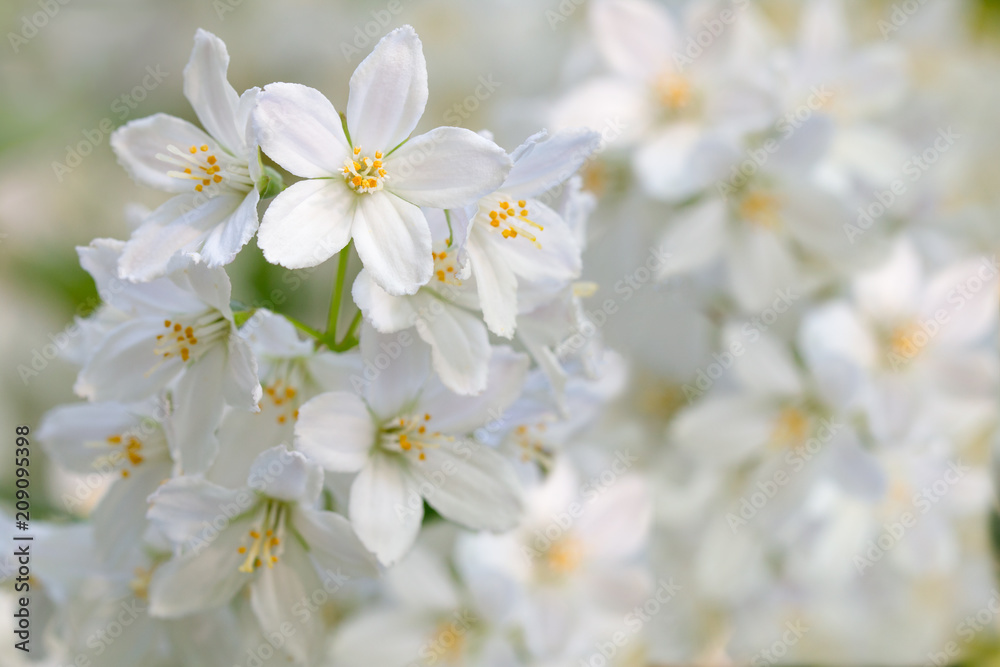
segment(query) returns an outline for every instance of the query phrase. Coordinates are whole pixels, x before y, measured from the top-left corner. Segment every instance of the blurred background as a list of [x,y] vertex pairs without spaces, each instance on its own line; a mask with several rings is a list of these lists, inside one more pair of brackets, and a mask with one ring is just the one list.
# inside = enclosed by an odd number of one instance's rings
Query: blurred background
[[[322,90],[339,110],[345,107],[349,75],[383,34],[402,24],[413,24],[424,43],[430,77],[430,102],[418,131],[446,124],[492,131],[498,144],[511,151],[536,129],[554,123],[552,110],[573,88],[603,68],[584,0],[292,0],[277,3],[254,0],[33,0],[9,0],[0,6],[5,43],[0,48],[0,283],[0,415],[6,437],[16,424],[36,425],[46,409],[71,400],[76,368],[58,357],[66,326],[98,305],[92,280],[78,266],[75,248],[97,237],[127,238],[142,208],[156,207],[164,196],[136,186],[116,163],[107,139],[111,129],[159,111],[197,122],[182,92],[182,75],[196,28],[203,27],[225,40],[231,56],[229,79],[238,91],[276,81],[296,81]],[[979,475],[969,508],[935,539],[954,540],[956,554],[944,571],[854,582],[841,591],[805,591],[783,565],[760,577],[756,594],[734,595],[731,570],[750,566],[713,557],[734,550],[697,526],[706,512],[721,516],[738,503],[736,476],[706,476],[666,433],[689,399],[684,392],[718,352],[720,331],[733,313],[704,295],[711,285],[682,275],[641,288],[601,330],[606,343],[629,361],[632,380],[600,437],[637,444],[656,496],[657,518],[653,541],[653,571],[685,573],[698,582],[655,631],[665,648],[653,652],[663,663],[712,662],[725,650],[739,664],[756,655],[749,637],[768,637],[792,607],[809,616],[814,631],[802,660],[928,664],[968,614],[981,609],[996,589],[994,552],[1000,529],[994,516],[988,452],[996,429],[994,389],[986,390],[993,407],[977,414],[960,447]],[[930,268],[1000,249],[1000,135],[996,119],[1000,94],[1000,0],[928,0],[894,39],[907,58],[909,100],[877,121],[904,136],[920,136],[920,128],[954,124],[970,136],[921,189],[945,189],[938,207],[904,220]],[[583,184],[598,197],[582,277],[600,285],[595,305],[642,260],[651,242],[673,218],[678,203],[655,201],[630,186],[628,157],[611,149],[587,166]],[[287,296],[286,312],[312,324],[322,324],[333,266],[298,273],[266,264],[252,241],[233,267],[234,298],[253,305],[280,288]],[[844,3],[855,43],[884,43],[878,22],[903,2],[860,0]],[[70,521],[87,511],[70,512],[57,500],[75,481],[46,463],[37,451],[31,465],[42,475],[49,497],[35,500],[37,518]],[[805,2],[791,0],[752,2],[779,42],[793,43]],[[995,613],[950,662],[1000,664]],[[11,500],[10,464],[0,462],[0,502]],[[822,578],[823,552],[800,554]],[[658,3],[680,17],[690,3],[677,0]],[[794,338],[799,319],[779,324],[784,338]],[[724,595],[713,590],[712,562],[718,561],[718,587],[732,586]],[[776,537],[793,554],[801,537]],[[877,268],[885,253],[863,268]]]

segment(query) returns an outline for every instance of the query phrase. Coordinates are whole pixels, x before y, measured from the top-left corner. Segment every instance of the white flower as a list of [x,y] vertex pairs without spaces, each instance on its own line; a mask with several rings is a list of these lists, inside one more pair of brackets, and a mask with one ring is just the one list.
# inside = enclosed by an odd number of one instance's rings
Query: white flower
[[264,216],[258,240],[267,260],[293,269],[318,265],[342,249],[352,238],[366,269],[383,289],[394,295],[411,294],[430,279],[433,267],[430,230],[419,207],[454,208],[468,205],[500,186],[510,168],[510,160],[498,146],[468,130],[445,126],[409,140],[424,110],[428,95],[426,65],[418,36],[406,25],[386,35],[352,75],[345,121],[319,91],[297,84],[277,83],[265,87],[252,118],[263,150],[288,171],[307,179],[293,185],[275,199]]
[[495,334],[508,338],[513,337],[518,309],[518,282],[529,282],[536,292],[550,293],[560,288],[579,275],[581,268],[580,248],[566,222],[554,211],[536,198],[566,182],[596,150],[601,135],[585,130],[566,130],[550,136],[544,130],[532,136],[512,154],[514,165],[498,191],[480,200],[477,213],[470,212],[471,223],[465,248],[476,283],[485,322]]
[[163,408],[152,401],[137,405],[114,403],[70,404],[57,407],[47,413],[38,430],[38,439],[57,463],[68,470],[84,475],[98,474],[120,476],[112,481],[92,516],[96,541],[96,552],[101,561],[120,566],[127,553],[140,541],[146,527],[145,500],[163,481],[171,477],[174,466],[164,429],[154,415],[163,412]]
[[[517,480],[510,463],[489,448],[461,437],[500,415],[518,397],[527,367],[527,359],[505,348],[496,348],[491,357],[488,389],[475,398],[455,395],[429,374],[427,349],[412,343],[365,387],[364,398],[345,391],[321,394],[303,406],[295,429],[296,447],[316,459],[327,471],[358,472],[350,491],[349,517],[362,542],[386,565],[402,558],[417,537],[423,515],[423,498],[444,517],[470,527],[501,531],[512,527],[520,514],[520,494]],[[361,341],[366,358],[370,359],[380,352],[378,344],[393,339],[368,334]]]
[[229,264],[257,230],[258,181],[262,179],[257,147],[249,130],[249,117],[260,89],[252,88],[239,97],[226,78],[230,58],[223,42],[216,36],[199,28],[188,66],[184,69],[184,92],[207,133],[183,120],[162,113],[129,123],[112,134],[111,144],[124,168],[142,185],[177,194],[150,214],[125,247],[118,267],[121,278],[146,281],[164,274],[171,258],[178,253],[198,253],[209,267]]
[[178,267],[165,277],[141,284],[121,283],[110,271],[118,262],[124,243],[102,238],[79,251],[82,264],[95,279],[101,293],[112,293],[114,316],[102,315],[108,325],[80,372],[75,387],[77,394],[95,401],[137,401],[153,395],[172,384],[171,417],[168,424],[179,447],[181,462],[187,472],[203,470],[211,462],[216,446],[213,434],[225,404],[255,412],[262,393],[257,377],[257,364],[246,341],[237,334],[230,301],[231,286],[226,271],[181,257],[175,263]]
[[640,569],[628,565],[645,546],[652,517],[652,506],[646,486],[637,476],[618,477],[610,486],[597,489],[589,482],[581,482],[573,468],[564,457],[541,486],[526,492],[526,516],[516,530],[498,536],[485,533],[460,535],[456,550],[457,567],[475,597],[490,597],[490,589],[509,588],[510,621],[523,631],[525,644],[532,655],[540,658],[557,656],[584,638],[590,638],[603,608],[621,614],[641,600],[649,582]]
[[223,486],[238,487],[245,480],[256,457],[265,450],[292,441],[294,425],[302,404],[319,393],[349,386],[349,377],[360,370],[360,359],[358,354],[335,354],[299,338],[295,328],[288,320],[271,312],[260,310],[243,325],[239,333],[249,342],[258,361],[263,392],[258,413],[231,408],[224,416],[218,430],[219,451],[211,467],[204,473],[207,480]]
[[195,477],[179,477],[163,485],[150,499],[149,517],[179,549],[176,556],[156,569],[149,587],[150,615],[172,619],[226,604],[244,587],[249,587],[249,604],[265,635],[280,631],[281,625],[294,619],[302,631],[289,639],[284,648],[295,661],[313,664],[308,659],[322,641],[323,622],[320,614],[311,614],[303,628],[294,608],[323,585],[321,577],[328,573],[374,574],[374,564],[341,515],[314,508],[323,486],[323,471],[305,456],[281,446],[264,451],[255,461],[244,488],[229,489]]
[[462,395],[477,395],[486,388],[491,350],[487,328],[479,311],[479,301],[474,284],[469,282],[470,266],[465,258],[465,243],[469,227],[469,219],[464,211],[425,210],[433,241],[431,253],[434,264],[434,277],[412,295],[393,296],[381,288],[365,268],[359,273],[352,288],[353,299],[368,321],[380,333],[395,333],[414,326],[421,339],[431,347],[433,367],[439,378],[450,390]]
[[886,263],[874,270],[857,275],[853,282],[853,301],[836,300],[812,311],[804,320],[800,334],[803,354],[812,367],[823,369],[832,380],[825,384],[866,415],[870,427],[878,440],[921,434],[927,435],[960,427],[975,430],[992,419],[994,398],[1000,375],[1000,366],[988,342],[995,335],[997,324],[998,265],[995,258],[980,257],[956,262],[927,277],[913,243],[900,238]]
[[763,74],[768,69],[744,51],[735,35],[742,24],[749,23],[750,13],[740,16],[734,26],[712,43],[713,55],[692,59],[684,54],[690,40],[701,39],[704,26],[696,5],[688,12],[687,31],[658,3],[645,0],[598,0],[589,7],[590,28],[597,47],[613,73],[584,81],[557,104],[552,114],[557,127],[587,126],[606,133],[620,144],[636,144],[631,159],[636,180],[650,197],[679,202],[699,192],[721,176],[738,155],[739,140],[749,131],[759,129],[771,119],[770,81]]

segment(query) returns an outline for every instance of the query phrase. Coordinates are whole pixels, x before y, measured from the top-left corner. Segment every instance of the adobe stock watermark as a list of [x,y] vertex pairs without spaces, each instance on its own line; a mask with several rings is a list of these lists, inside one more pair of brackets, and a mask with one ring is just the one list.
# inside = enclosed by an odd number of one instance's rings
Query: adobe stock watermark
[[422,667],[440,662],[451,662],[446,659],[454,655],[455,651],[463,645],[465,635],[479,622],[479,618],[469,609],[459,609],[452,613],[447,620],[440,623],[436,632],[418,650],[419,661],[409,663],[406,667]]
[[750,661],[751,667],[762,667],[777,664],[787,655],[790,648],[796,645],[810,629],[800,620],[788,621],[784,624],[786,629],[780,638],[776,640],[768,647],[755,654]]
[[991,258],[983,258],[975,271],[952,288],[946,296],[947,302],[951,305],[950,309],[938,309],[929,317],[916,321],[912,326],[897,333],[886,355],[890,368],[894,371],[898,371],[918,357],[921,351],[931,343],[934,339],[951,321],[952,314],[961,310],[1000,274],[1000,266],[995,255]]
[[555,9],[546,9],[545,16],[551,31],[555,31],[559,25],[568,20],[579,8],[585,4],[586,0],[561,0]]
[[349,63],[367,51],[369,47],[379,40],[388,32],[388,28],[395,17],[402,13],[404,9],[404,0],[390,0],[383,9],[374,10],[370,12],[371,20],[355,26],[352,41],[342,41],[339,46],[345,61]]
[[99,290],[99,297],[89,297],[76,307],[74,322],[58,333],[48,335],[49,342],[38,348],[33,348],[30,353],[30,360],[28,364],[21,363],[17,367],[18,376],[26,387],[32,379],[39,376],[70,344],[76,338],[83,333],[83,328],[77,318],[84,319],[92,314],[103,304],[113,305],[117,294],[121,293],[128,283],[117,278],[112,278],[106,287]]
[[914,511],[907,510],[902,512],[894,522],[883,524],[883,529],[878,537],[869,541],[864,552],[854,556],[853,563],[860,575],[877,563],[903,539],[908,530],[917,525],[919,518],[927,513],[948,494],[950,490],[964,478],[971,468],[957,460],[951,462],[941,478],[926,486],[912,496],[911,501]]
[[692,384],[685,384],[682,388],[685,397],[689,403],[702,396],[721,378],[731,369],[737,360],[745,354],[749,346],[758,341],[764,333],[802,297],[790,287],[777,290],[775,298],[770,305],[755,316],[744,322],[739,328],[740,338],[730,341],[728,348],[712,354],[713,361],[704,368],[699,368]]
[[1000,613],[1000,591],[994,588],[988,601],[974,614],[966,615],[955,627],[954,633],[961,641],[950,640],[943,647],[942,651],[931,652],[927,654],[929,661],[925,663],[926,667],[936,666],[941,667],[959,663],[963,652],[962,645],[968,645],[985,629],[991,629],[995,626],[997,617]]
[[892,10],[887,20],[882,18],[877,22],[877,26],[883,37],[883,40],[888,40],[892,34],[898,31],[909,22],[910,19],[926,4],[927,0],[905,0],[904,2],[892,4]]
[[[574,328],[571,334],[556,346],[554,351],[557,356],[564,356],[584,349],[587,345],[607,323],[609,319],[619,311],[619,298],[608,298],[603,301],[598,309],[585,309],[585,317]],[[644,262],[631,272],[625,275],[614,284],[614,292],[620,296],[620,302],[628,302],[654,278],[661,268],[665,266],[673,255],[658,246],[649,249],[648,256]]]
[[[57,181],[61,183],[64,177],[82,164],[83,160],[93,152],[115,129],[115,121],[109,116],[100,120],[94,128],[82,130],[82,139],[74,145],[67,145],[65,149],[66,153],[63,162],[53,161],[51,165]],[[146,66],[146,74],[139,84],[117,98],[109,106],[119,122],[125,120],[152,91],[156,89],[169,74],[158,66]]]
[[581,484],[578,491],[583,501],[572,501],[564,511],[553,514],[549,517],[550,521],[544,528],[534,529],[534,541],[530,544],[522,544],[520,550],[522,557],[529,563],[548,554],[551,548],[562,540],[584,514],[588,505],[599,498],[638,462],[638,458],[625,449],[617,452],[613,461],[606,469]]
[[502,86],[502,82],[495,81],[492,73],[478,77],[478,85],[473,92],[460,102],[453,105],[444,115],[444,121],[452,125],[459,125],[462,121],[467,119],[480,108],[481,104],[490,98],[498,88]]
[[674,64],[679,72],[683,72],[685,68],[691,65],[705,53],[739,18],[739,14],[748,8],[750,4],[749,0],[732,0],[730,7],[721,10],[713,17],[702,20],[701,27],[690,35],[682,51],[675,51],[673,55]]
[[579,660],[579,667],[604,667],[617,664],[614,659],[619,653],[642,629],[652,618],[659,614],[662,610],[683,588],[671,578],[667,579],[659,579],[653,594],[641,604],[636,606],[624,616],[622,623],[624,629],[616,631],[605,641],[596,642],[591,653],[585,658]]
[[863,205],[858,208],[858,216],[855,224],[847,223],[843,224],[843,230],[849,242],[853,244],[890,210],[897,201],[908,192],[911,185],[919,181],[958,140],[963,137],[950,127],[938,129],[938,135],[930,146],[920,153],[912,156],[901,165],[900,172],[901,176],[893,180],[887,189],[872,191],[872,198],[867,205]]
[[765,166],[773,155],[779,152],[785,141],[789,139],[817,113],[824,108],[835,95],[833,91],[827,89],[825,85],[812,87],[806,101],[794,110],[788,112],[775,123],[772,129],[772,136],[763,141],[762,145],[747,150],[744,159],[731,167],[728,180],[717,182],[716,188],[723,200],[727,200],[746,184]]
[[8,39],[14,54],[18,54],[22,46],[39,34],[60,11],[62,7],[68,5],[72,0],[36,0],[36,4],[40,10],[28,15],[22,16],[19,32],[8,32]]
[[779,468],[772,473],[769,479],[757,480],[756,490],[740,498],[738,513],[730,512],[726,515],[727,523],[734,534],[756,517],[759,512],[772,499],[791,481],[793,475],[801,471],[836,435],[845,426],[833,418],[822,418],[815,430],[814,435],[786,453],[784,457],[784,467]]

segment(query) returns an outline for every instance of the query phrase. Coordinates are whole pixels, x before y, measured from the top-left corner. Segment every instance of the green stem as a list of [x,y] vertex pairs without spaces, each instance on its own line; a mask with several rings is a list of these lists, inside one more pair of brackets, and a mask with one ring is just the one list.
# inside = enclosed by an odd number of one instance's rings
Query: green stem
[[349,256],[349,252],[353,240],[351,240],[339,254],[335,285],[333,290],[328,318],[326,333],[325,335],[332,341],[336,341],[336,332],[339,316],[342,298],[342,293],[346,275]]
[[310,336],[320,341],[323,341],[324,337],[323,333],[296,319],[288,315],[281,315],[298,329]]

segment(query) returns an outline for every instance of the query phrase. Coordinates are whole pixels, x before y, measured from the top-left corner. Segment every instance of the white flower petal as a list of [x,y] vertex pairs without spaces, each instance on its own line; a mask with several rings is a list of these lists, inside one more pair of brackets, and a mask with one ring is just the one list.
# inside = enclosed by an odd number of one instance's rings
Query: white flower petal
[[231,301],[232,286],[228,275],[222,267],[210,267],[199,261],[188,261],[183,263],[183,268],[173,271],[167,278],[185,292],[195,295],[203,303],[198,310],[204,310],[206,305],[218,311],[225,318],[232,320]]
[[407,336],[380,334],[370,327],[365,327],[362,332],[360,344],[363,359],[367,362],[366,367],[375,369],[377,376],[370,380],[365,389],[365,396],[368,406],[378,419],[386,420],[412,410],[421,389],[429,377],[431,368],[430,349],[411,332],[407,332]]
[[378,285],[388,293],[395,296],[414,293],[431,278],[433,267],[431,237],[429,227],[419,208],[389,193],[383,192],[374,192],[359,197],[351,230],[357,251],[366,269]]
[[258,234],[258,244],[269,262],[291,268],[305,268],[319,265],[341,250],[350,240],[355,205],[360,201],[338,177],[333,178],[301,181],[292,185],[281,193],[272,201],[264,215]]
[[222,382],[222,392],[228,404],[239,409],[254,412],[259,412],[259,402],[263,395],[263,390],[258,379],[258,364],[249,344],[243,338],[231,334],[228,339],[226,360]]
[[292,83],[273,83],[266,86],[258,97],[256,106],[252,114],[252,126],[259,145],[268,156],[291,173],[304,178],[340,177],[343,163],[351,154],[340,117],[328,99],[315,89]]
[[339,472],[353,472],[361,469],[367,461],[369,452],[376,442],[376,427],[364,403],[357,395],[348,392],[339,391],[321,394],[313,398],[300,407],[298,420],[295,425],[295,447],[317,461],[324,469]]
[[432,415],[433,430],[456,435],[469,433],[480,427],[489,427],[490,422],[501,420],[504,411],[521,395],[530,364],[529,358],[521,353],[517,353],[505,346],[493,347],[489,357],[487,386],[483,392],[475,396],[457,396],[441,382],[432,378],[422,392],[418,403],[420,410]]
[[527,200],[530,219],[543,228],[538,230],[524,223],[519,224],[535,236],[540,248],[522,235],[512,238],[504,238],[499,232],[492,236],[494,251],[499,253],[512,271],[525,280],[543,285],[550,291],[563,287],[572,279],[579,277],[582,267],[581,252],[570,229],[558,214],[537,200]]
[[235,156],[246,157],[246,126],[238,126],[239,96],[226,77],[230,59],[225,43],[214,34],[198,28],[195,37],[195,43],[188,63],[184,70],[184,92],[204,128]]
[[720,257],[726,236],[725,229],[727,213],[725,203],[717,198],[709,198],[703,203],[697,204],[678,215],[662,237],[660,248],[670,257],[657,270],[658,276],[662,279],[702,268]]
[[[234,194],[222,195],[205,200],[196,193],[179,195],[167,201],[146,218],[127,243],[122,253],[119,265],[119,277],[133,281],[147,281],[165,275],[174,255],[181,252],[192,253],[199,251],[213,230],[226,225],[236,215],[244,201],[250,198]],[[214,265],[220,265],[232,261],[242,244],[226,255],[213,254],[213,259],[224,259]],[[256,206],[252,213],[256,221]]]
[[[304,604],[322,585],[302,546],[296,540],[288,540],[284,551],[277,562],[261,568],[257,577],[250,585],[250,606],[265,636],[279,636],[284,638],[277,651],[286,655],[285,661],[300,665],[316,664],[325,628],[322,613],[302,614]],[[285,634],[282,629],[294,626],[297,632]]]
[[352,288],[352,297],[366,319],[376,331],[387,333],[395,333],[412,326],[416,318],[416,311],[412,308],[410,298],[390,295],[375,283],[368,271],[363,269],[358,275]]
[[119,162],[134,180],[140,184],[163,191],[176,193],[192,191],[193,187],[192,180],[167,176],[168,172],[179,170],[176,165],[157,158],[158,154],[170,156],[169,145],[186,152],[191,146],[208,145],[214,153],[218,143],[202,130],[188,122],[165,114],[156,114],[151,116],[130,122],[114,131],[111,137],[110,142]]
[[519,198],[535,197],[566,181],[579,170],[599,146],[602,137],[595,132],[582,128],[559,131],[550,136],[545,130],[534,135],[512,153],[514,163],[503,185],[503,189]]
[[412,27],[403,26],[389,33],[376,45],[371,54],[362,61],[352,75],[346,117],[352,142],[369,154],[379,151],[387,153],[409,137],[423,113],[428,97],[427,71],[421,43]]
[[411,547],[419,531],[423,515],[423,503],[415,481],[411,479],[399,457],[380,453],[373,456],[353,482],[350,493],[349,512],[351,523],[363,544],[378,557],[379,561],[386,565],[391,565],[400,559]]
[[165,424],[171,441],[179,449],[178,456],[181,467],[188,474],[203,473],[210,467],[218,450],[218,443],[215,433],[221,421],[225,403],[222,389],[227,354],[225,348],[219,345],[215,345],[195,362],[188,365],[172,392],[173,413]]
[[79,374],[74,389],[77,394],[93,401],[135,401],[150,396],[164,387],[181,369],[181,358],[174,358],[166,361],[154,354],[157,336],[163,329],[163,321],[159,316],[154,318],[139,318],[127,321],[118,326],[107,335]]
[[386,184],[387,189],[415,205],[446,209],[457,208],[475,203],[478,199],[500,187],[510,170],[512,162],[505,152],[493,142],[467,129],[452,127],[440,127],[412,139],[384,159],[384,163],[389,179]]
[[759,401],[742,396],[724,397],[707,397],[679,413],[671,427],[671,435],[676,442],[701,460],[714,465],[729,465],[743,460],[761,449],[772,436],[777,420],[777,409],[769,410]]
[[231,521],[249,511],[257,502],[257,497],[247,489],[230,489],[217,485],[195,476],[182,476],[170,480],[159,486],[149,498],[148,518],[175,545],[195,548],[203,540],[211,542],[217,528],[211,526],[220,516]]
[[95,239],[89,246],[77,248],[81,266],[93,277],[102,300],[114,309],[130,316],[161,314],[165,312],[179,313],[196,312],[204,306],[196,295],[179,287],[169,279],[156,280],[146,283],[128,285],[128,289],[123,289],[118,273],[118,267],[125,242],[112,239]]
[[221,224],[214,227],[209,233],[199,253],[207,265],[211,267],[227,265],[233,261],[241,249],[246,245],[256,232],[259,224],[257,209],[260,197],[255,187],[243,198],[235,212]]
[[771,230],[750,227],[738,230],[732,233],[725,255],[729,271],[729,282],[732,293],[743,308],[750,312],[758,312],[770,306],[784,294],[801,283],[791,250],[780,235]]
[[342,569],[351,575],[374,576],[378,572],[375,560],[360,542],[348,520],[337,513],[298,506],[294,511],[292,520],[296,530],[308,546],[310,554],[318,566],[332,575],[339,574]]
[[109,445],[107,452],[87,446],[87,442],[104,442],[109,437],[129,432],[140,424],[140,420],[125,403],[108,402],[104,403],[78,403],[58,406],[45,414],[36,434],[38,441],[42,443],[46,452],[60,466],[78,473],[94,473],[96,458],[112,453]]
[[653,516],[653,507],[649,489],[641,478],[633,476],[619,479],[590,503],[576,525],[578,533],[585,543],[587,556],[613,561],[620,561],[637,553],[644,545],[648,537]]
[[165,618],[176,618],[227,604],[253,576],[238,570],[246,558],[237,551],[251,525],[247,519],[234,522],[203,549],[197,553],[176,557],[156,568],[150,583],[149,594],[149,612],[151,616]]
[[589,19],[600,50],[611,66],[622,76],[634,78],[647,78],[673,67],[672,57],[678,46],[677,31],[673,21],[664,8],[647,0],[600,0],[591,7]]
[[315,502],[321,495],[324,477],[323,471],[319,464],[300,452],[290,450],[283,444],[267,450],[260,454],[251,466],[247,482],[248,486],[268,497],[287,502]]
[[421,311],[426,314],[418,318],[415,323],[419,336],[432,347],[432,362],[434,369],[446,386],[460,394],[478,394],[486,388],[489,359],[491,352],[486,326],[478,317],[460,308],[421,293],[418,297]]
[[511,338],[515,332],[517,313],[517,279],[500,253],[494,251],[494,241],[489,238],[490,232],[483,228],[479,222],[473,229],[467,249],[485,322],[491,331],[499,336]]
[[517,476],[510,462],[492,449],[471,441],[448,441],[437,447],[424,449],[425,459],[411,464],[411,474],[421,484],[419,488],[428,503],[444,517],[470,528],[497,531],[509,530],[516,526],[522,511],[521,492]]
[[140,543],[148,524],[146,519],[147,497],[171,476],[172,465],[168,460],[160,461],[146,461],[133,469],[127,479],[121,479],[112,484],[91,516],[93,522],[96,552],[101,561],[117,568],[126,566],[134,552],[135,545]]

